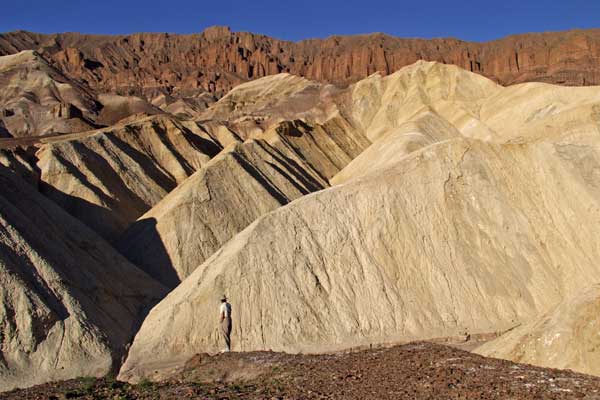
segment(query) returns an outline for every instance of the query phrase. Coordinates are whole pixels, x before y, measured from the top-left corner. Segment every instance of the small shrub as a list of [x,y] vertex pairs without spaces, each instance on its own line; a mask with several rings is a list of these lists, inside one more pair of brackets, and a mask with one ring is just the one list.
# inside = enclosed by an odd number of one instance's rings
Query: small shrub
[[77,398],[83,396],[79,391],[69,391],[65,392],[65,398],[68,399],[72,399]]
[[154,388],[154,382],[151,381],[146,378],[143,378],[138,384],[137,386],[142,390],[150,390]]
[[79,378],[80,387],[82,391],[88,394],[92,393],[96,385],[96,378],[87,376]]

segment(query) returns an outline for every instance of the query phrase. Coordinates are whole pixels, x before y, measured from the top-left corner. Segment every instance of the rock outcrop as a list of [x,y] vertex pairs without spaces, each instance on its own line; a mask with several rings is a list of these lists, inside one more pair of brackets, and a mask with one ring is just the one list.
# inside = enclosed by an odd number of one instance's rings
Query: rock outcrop
[[492,357],[513,360],[524,363],[554,368],[567,369],[594,375],[600,375],[600,356],[597,350],[600,343],[600,338],[598,333],[600,324],[600,286],[595,285],[584,289],[579,289],[552,310],[516,328],[494,340],[476,349],[476,352]]
[[12,54],[24,50],[40,50],[61,70],[69,76],[87,84],[97,92],[144,96],[148,101],[162,93],[181,98],[201,97],[208,92],[221,96],[238,84],[261,77],[286,72],[315,80],[338,84],[348,84],[361,80],[378,71],[384,74],[389,74],[419,60],[435,61],[450,64],[487,76],[504,85],[528,81],[537,81],[570,85],[592,85],[600,83],[598,56],[600,49],[600,31],[596,29],[514,35],[484,43],[468,42],[451,38],[426,40],[422,39],[403,39],[379,33],[367,35],[343,36],[306,40],[295,43],[246,32],[232,32],[228,27],[213,27],[199,34],[181,35],[162,33],[143,33],[113,36],[67,33],[46,35],[22,31],[0,34],[0,55]]
[[0,361],[0,390],[29,386],[50,381],[86,376],[102,376],[118,368],[127,346],[148,309],[165,294],[164,288],[130,263],[100,238],[6,168],[0,167],[1,194],[0,198],[0,315],[2,322],[0,339],[2,350]]

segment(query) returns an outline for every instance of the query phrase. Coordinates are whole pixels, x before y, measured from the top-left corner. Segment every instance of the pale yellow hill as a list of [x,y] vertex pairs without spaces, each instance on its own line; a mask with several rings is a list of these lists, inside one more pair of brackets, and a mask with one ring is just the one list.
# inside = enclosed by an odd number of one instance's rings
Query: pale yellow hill
[[600,343],[600,285],[596,284],[590,287],[584,285],[573,291],[571,295],[552,310],[522,325],[494,340],[476,349],[476,353],[498,358],[502,358],[524,363],[555,368],[568,369],[590,374],[600,375],[600,354],[598,350]]
[[328,187],[327,180],[339,171],[369,144],[368,140],[354,130],[342,118],[334,118],[322,125],[310,125],[300,121],[284,122],[271,128],[258,139],[250,139],[243,143],[231,144],[196,173],[182,183],[159,203],[138,219],[118,242],[118,247],[130,260],[169,287],[176,286],[224,244],[260,216],[304,195]]
[[[600,269],[595,261],[600,255],[600,242],[595,234],[600,218],[600,132],[595,111],[600,101],[597,88],[573,89],[534,84],[505,88],[455,67],[420,62],[385,78],[374,75],[331,97],[336,109],[328,122],[337,121],[346,140],[349,133],[373,141],[360,155],[348,156],[345,169],[323,161],[310,165],[338,185],[303,197],[256,220],[205,261],[149,314],[134,342],[120,376],[133,381],[204,351],[218,351],[220,344],[214,313],[219,295],[227,292],[234,306],[234,350],[324,351],[366,344],[502,331],[524,323],[547,311],[586,284],[600,279]],[[305,132],[299,138],[306,139],[312,123],[283,124],[279,132]],[[309,164],[311,152],[311,141],[298,145]],[[321,145],[337,135],[326,134],[313,142]]]
[[507,87],[501,87],[481,76],[470,73],[457,67],[422,61],[402,69],[386,78],[376,74],[350,87],[352,101],[341,101],[339,106],[343,113],[373,141],[372,146],[348,165],[345,169],[331,180],[334,185],[379,169],[382,163],[387,164],[394,162],[413,151],[436,142],[458,136],[473,138],[498,143],[523,143],[597,130],[600,125],[600,91],[595,87],[572,88],[538,83],[528,83]]
[[246,142],[230,145],[201,169],[186,180],[131,226],[118,243],[119,250],[130,260],[169,287],[175,287],[226,242],[260,216],[310,192],[324,188],[327,184],[315,171],[293,152],[287,151],[281,152],[264,141],[252,139]]
[[364,344],[458,335],[467,331],[471,333],[493,332],[508,329],[541,313],[587,282],[600,279],[600,270],[594,261],[600,256],[600,245],[594,233],[600,221],[600,197],[591,175],[600,161],[598,134],[594,132],[586,137],[568,136],[559,141],[526,145],[499,145],[464,139],[449,140],[423,148],[383,171],[304,197],[257,220],[218,251],[152,310],[135,339],[120,377],[135,380],[163,366],[183,360],[198,352],[219,350],[219,340],[214,314],[220,293],[228,293],[234,306],[234,350],[324,351]]

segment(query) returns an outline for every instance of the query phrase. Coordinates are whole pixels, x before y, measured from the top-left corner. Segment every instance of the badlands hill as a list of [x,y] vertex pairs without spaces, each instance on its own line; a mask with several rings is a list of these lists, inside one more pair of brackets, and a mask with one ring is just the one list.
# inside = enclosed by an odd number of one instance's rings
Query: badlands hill
[[328,179],[339,171],[369,143],[367,139],[339,120],[333,119],[322,125],[310,126],[300,122],[284,122],[274,127],[258,138],[231,145],[174,190],[152,209],[138,219],[118,242],[118,248],[133,262],[167,286],[173,287],[177,285],[231,238],[260,216],[302,196],[329,186]]
[[[116,95],[121,90],[85,50],[64,52],[88,65],[113,94],[97,94],[91,75],[82,83],[59,73],[60,61],[48,62],[64,44],[84,46],[87,39],[72,35],[55,36],[49,48],[45,37],[21,33],[3,35],[12,38],[11,51],[34,43],[45,50],[1,57],[0,62],[20,71],[9,86],[19,87],[17,76],[36,74],[30,90],[51,94],[49,104],[21,93],[23,108],[48,107],[73,93],[97,106],[76,118],[90,122],[87,131],[16,137],[8,128],[0,130],[0,162],[11,191],[3,211],[17,208],[19,213],[7,215],[0,238],[7,245],[0,253],[0,268],[8,270],[7,281],[27,294],[18,298],[8,290],[3,319],[12,323],[3,335],[3,388],[86,375],[100,375],[120,368],[120,378],[132,381],[155,377],[199,353],[219,350],[219,338],[214,318],[218,297],[226,292],[234,304],[233,350],[268,350],[318,352],[364,345],[482,333],[499,333],[522,325],[507,335],[543,334],[548,325],[534,322],[541,318],[565,319],[563,303],[579,307],[588,300],[571,300],[581,288],[600,280],[600,245],[596,233],[600,217],[600,92],[597,87],[563,87],[539,82],[504,87],[487,78],[452,65],[420,61],[392,73],[375,73],[345,88],[284,73],[243,83],[216,101],[207,99],[205,90],[166,94],[148,71],[132,63],[122,82],[132,82],[146,98]],[[212,28],[194,46],[214,41],[222,44],[243,35]],[[530,359],[543,365],[580,368],[571,358],[552,359],[553,350]],[[503,357],[516,358],[509,336],[502,336],[489,347]],[[56,342],[57,321],[76,326]],[[165,37],[160,52],[167,51],[171,39],[184,46],[187,37]],[[129,52],[110,45],[102,54],[123,57]],[[35,381],[24,376],[31,365],[42,365]],[[21,281],[10,278],[11,271],[30,276],[32,266],[41,271]],[[99,47],[115,37],[93,37]],[[122,46],[132,46],[132,37],[119,39]],[[138,60],[153,70],[151,57]],[[160,300],[143,321],[146,309]]]
[[599,163],[598,108],[600,97],[597,88],[568,88],[532,83],[504,88],[457,67],[420,61],[387,77],[375,75],[352,86],[335,97],[337,112],[374,143],[330,180],[344,183],[303,197],[261,217],[213,254],[152,310],[136,336],[120,377],[134,381],[188,358],[200,351],[218,351],[218,333],[210,316],[219,295],[225,291],[236,306],[234,317],[234,349],[317,352],[373,343],[506,331],[547,311],[586,284],[600,279],[596,262],[600,248],[595,232],[600,218],[597,173]]
[[536,81],[572,85],[592,85],[600,83],[600,71],[598,65],[598,52],[600,48],[600,30],[581,30],[515,35],[484,43],[467,42],[451,38],[426,40],[398,38],[379,33],[353,36],[334,36],[324,39],[311,39],[295,43],[246,32],[232,32],[228,27],[211,27],[199,34],[187,35],[150,33],[110,36],[69,33],[47,35],[21,31],[0,34],[0,55],[14,54],[24,50],[35,50],[41,53],[66,75],[86,85],[98,93],[141,96],[150,100],[162,94],[181,101],[197,111],[210,103],[210,94],[220,97],[238,84],[264,76],[287,72],[313,80],[344,85],[358,81],[378,71],[384,74],[390,74],[421,59],[456,65],[491,78],[505,85],[528,81]]
[[598,333],[600,301],[599,287],[596,280],[594,285],[581,287],[551,310],[477,349],[478,353],[498,358],[503,358],[525,363],[556,368],[570,369],[589,374],[600,375],[600,357],[597,352],[600,341]]
[[127,346],[147,311],[165,292],[164,288],[126,260],[95,234],[6,168],[0,167],[2,190],[0,194],[0,314],[2,321],[0,375],[0,391],[83,375],[90,376],[102,376],[118,368]]
[[13,137],[21,137],[58,134],[86,131],[102,126],[113,124],[131,115],[143,113],[147,115],[162,114],[162,110],[137,97],[94,92],[85,82],[68,77],[55,67],[50,65],[38,52],[28,50],[0,58],[0,120],[5,130]]
[[113,242],[134,221],[156,204],[173,189],[205,164],[223,148],[223,144],[214,136],[193,121],[182,121],[168,116],[154,116],[123,123],[106,128],[61,137],[42,147],[37,153],[37,167],[41,174],[41,191],[69,212],[107,239]]
[[67,133],[88,130],[94,126],[92,120],[99,114],[100,105],[96,100],[94,95],[82,85],[66,77],[58,70],[50,65],[37,53],[33,51],[25,51],[16,54],[0,58],[0,107],[3,124],[12,136],[18,137],[53,132]]

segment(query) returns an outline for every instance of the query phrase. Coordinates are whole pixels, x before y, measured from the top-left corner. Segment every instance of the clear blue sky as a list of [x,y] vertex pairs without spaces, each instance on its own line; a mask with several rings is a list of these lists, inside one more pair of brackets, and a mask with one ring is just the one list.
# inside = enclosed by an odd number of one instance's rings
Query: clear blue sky
[[263,0],[87,0],[1,0],[0,19],[0,32],[20,29],[46,33],[72,31],[88,33],[120,34],[144,31],[151,32],[195,33],[210,25],[227,25],[236,31],[250,31],[289,40],[360,33],[381,32],[404,37],[455,37],[467,40],[485,41],[516,33],[600,27],[600,0],[498,0],[491,2],[463,0],[442,1],[432,0],[393,1],[389,0],[311,0],[307,1]]

